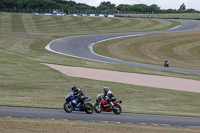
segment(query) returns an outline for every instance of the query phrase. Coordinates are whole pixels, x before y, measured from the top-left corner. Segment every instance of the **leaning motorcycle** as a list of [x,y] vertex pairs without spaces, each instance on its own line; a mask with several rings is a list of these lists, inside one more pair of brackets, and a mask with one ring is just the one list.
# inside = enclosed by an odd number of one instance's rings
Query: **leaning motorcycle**
[[90,103],[85,103],[93,99],[92,97],[85,97],[85,99],[83,101],[83,106],[79,101],[78,103],[78,98],[76,97],[74,97],[72,92],[71,92],[66,96],[68,97],[65,97],[66,102],[64,104],[64,109],[67,113],[71,113],[73,111],[80,111],[84,112],[84,111],[89,114],[92,114],[94,110],[93,107],[94,106]]
[[122,100],[116,99],[115,99],[113,103],[114,105],[111,109],[111,105],[107,103],[109,102],[108,101],[103,99],[103,94],[98,94],[96,99],[96,103],[94,105],[94,109],[96,113],[101,113],[103,111],[110,112],[112,111],[116,114],[120,114],[122,110],[120,105],[117,103],[122,103]]
[[168,63],[164,63],[164,67],[167,67],[168,69],[169,65]]

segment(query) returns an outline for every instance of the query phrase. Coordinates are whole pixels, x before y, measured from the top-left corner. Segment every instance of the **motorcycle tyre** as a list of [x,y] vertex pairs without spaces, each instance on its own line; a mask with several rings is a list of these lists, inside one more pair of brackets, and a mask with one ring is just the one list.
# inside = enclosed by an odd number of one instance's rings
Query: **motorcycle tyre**
[[100,110],[97,110],[96,107],[98,107],[98,103],[95,103],[94,105],[94,109],[96,113],[101,113],[102,111],[102,107],[100,107]]
[[[94,110],[93,105],[90,103],[86,103],[85,106],[85,112],[89,114],[92,114]],[[87,109],[87,106],[90,106],[90,109]]]
[[67,113],[71,113],[73,109],[73,105],[72,104],[70,110],[68,107],[68,103],[66,101],[64,104],[64,109]]
[[117,107],[118,109],[119,107],[119,111],[114,109],[113,110],[114,113],[116,114],[120,114],[122,111],[121,106],[117,104],[116,105],[115,104],[113,108]]

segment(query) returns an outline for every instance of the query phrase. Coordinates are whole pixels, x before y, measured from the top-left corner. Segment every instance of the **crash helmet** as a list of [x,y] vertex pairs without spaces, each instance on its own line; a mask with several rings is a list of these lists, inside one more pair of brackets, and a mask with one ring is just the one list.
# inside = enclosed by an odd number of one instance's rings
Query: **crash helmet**
[[76,86],[77,85],[72,85],[71,87],[72,91],[77,91],[78,90]]
[[103,89],[105,93],[109,91],[109,88],[106,86],[104,86]]

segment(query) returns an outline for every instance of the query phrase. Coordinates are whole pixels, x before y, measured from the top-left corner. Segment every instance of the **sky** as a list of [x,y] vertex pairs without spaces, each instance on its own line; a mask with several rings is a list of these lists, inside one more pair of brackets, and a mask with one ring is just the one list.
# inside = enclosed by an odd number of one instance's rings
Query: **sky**
[[97,7],[102,1],[111,1],[109,2],[113,3],[117,5],[122,4],[127,4],[131,5],[136,4],[143,4],[150,5],[154,4],[158,5],[161,9],[179,9],[179,8],[183,2],[185,4],[187,9],[192,8],[200,11],[200,0],[72,0],[78,3],[83,3],[88,4],[88,5]]

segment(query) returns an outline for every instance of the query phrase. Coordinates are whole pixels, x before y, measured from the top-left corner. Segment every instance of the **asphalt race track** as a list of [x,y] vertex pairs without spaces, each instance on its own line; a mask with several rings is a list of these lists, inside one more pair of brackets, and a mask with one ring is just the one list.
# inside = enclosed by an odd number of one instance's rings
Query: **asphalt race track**
[[[59,109],[48,109],[34,108],[14,107],[0,106],[0,117],[8,117],[27,118],[46,119],[67,120],[88,121],[95,122],[99,122],[126,123],[130,124],[151,125],[172,126],[181,127],[185,127],[200,128],[200,118],[187,117],[171,116],[154,115],[136,114],[123,113],[119,115],[115,115],[113,112],[107,113],[102,113],[100,114],[94,113],[90,115],[83,112],[77,112],[67,113],[63,110]],[[200,70],[194,70],[174,68],[163,68],[163,66],[159,66],[137,63],[124,61],[102,56],[95,54],[92,49],[93,45],[103,40],[108,40],[114,38],[118,38],[128,36],[134,36],[138,35],[158,33],[177,32],[181,32],[195,30],[200,30],[200,21],[188,20],[177,20],[183,23],[181,26],[168,30],[164,31],[144,32],[119,33],[106,34],[90,35],[77,36],[58,39],[54,40],[45,48],[53,52],[74,57],[76,57],[91,60],[116,64],[121,64],[141,67],[148,68],[164,70],[179,72],[195,74],[200,74]],[[55,38],[45,38],[47,39],[53,39]],[[38,37],[40,38],[44,38],[46,37]],[[26,37],[31,37],[30,35]],[[32,36],[37,37],[39,36]]]
[[142,35],[147,34],[159,33],[176,32],[180,32],[196,30],[200,30],[200,21],[190,20],[179,20],[182,24],[182,25],[171,29],[169,30],[162,31],[144,32],[138,32],[122,33],[118,33],[102,34],[90,35],[76,36],[59,39],[57,39],[53,41],[47,46],[46,47],[47,50],[57,53],[69,56],[85,59],[102,62],[127,65],[139,67],[155,69],[171,71],[178,72],[196,74],[200,75],[200,70],[192,70],[188,69],[172,68],[173,67],[168,68],[164,68],[163,65],[161,66],[152,65],[139,63],[124,61],[112,58],[99,55],[93,52],[93,47],[96,43],[116,38],[120,38],[125,37]]
[[144,125],[165,126],[185,127],[196,128],[200,128],[200,118],[187,117],[167,116],[155,115],[135,114],[123,113],[119,115],[116,115],[112,112],[104,112],[100,114],[96,113],[91,114],[87,114],[84,112],[74,111],[71,113],[66,113],[63,108],[63,110],[59,109],[49,109],[33,108],[13,107],[0,106],[0,116],[3,117],[12,117],[41,119],[62,120],[68,120],[85,121],[96,122],[115,123],[119,123],[133,124]]

